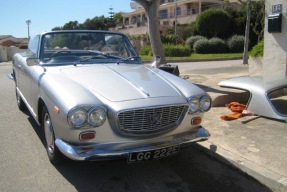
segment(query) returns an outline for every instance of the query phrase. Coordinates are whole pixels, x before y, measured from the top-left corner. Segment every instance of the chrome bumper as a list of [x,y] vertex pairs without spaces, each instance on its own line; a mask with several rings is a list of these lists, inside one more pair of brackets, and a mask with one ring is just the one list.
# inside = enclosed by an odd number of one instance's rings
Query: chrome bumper
[[78,146],[72,145],[60,139],[56,139],[55,143],[61,152],[70,159],[82,161],[93,161],[108,160],[121,159],[128,158],[129,153],[145,151],[153,150],[157,149],[171,146],[176,145],[180,145],[180,147],[183,147],[190,143],[207,140],[210,135],[208,131],[205,128],[201,127],[195,132],[191,132],[173,136],[169,136],[161,139],[143,140],[130,142],[118,143],[92,144],[94,145]]

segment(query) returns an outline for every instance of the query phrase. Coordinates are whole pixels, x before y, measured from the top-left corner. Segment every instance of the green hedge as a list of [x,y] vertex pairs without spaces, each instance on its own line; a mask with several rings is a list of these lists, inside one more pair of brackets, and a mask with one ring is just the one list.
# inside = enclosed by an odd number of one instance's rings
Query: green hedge
[[225,41],[219,38],[215,37],[208,40],[203,38],[198,40],[194,43],[193,50],[197,53],[203,54],[210,53],[229,53],[227,52],[236,53],[242,53],[244,48],[244,36],[240,36],[236,35],[232,37],[225,42]]
[[175,44],[176,42],[176,36],[174,35],[168,34],[170,35],[161,36],[162,43],[165,44]]
[[236,35],[232,36],[232,37],[228,39],[227,44],[228,47],[231,53],[240,53],[244,51],[244,41],[245,37],[241,35]]
[[228,52],[228,48],[226,44],[222,39],[215,37],[208,40],[208,41],[210,48],[210,53],[224,53]]
[[183,45],[164,45],[165,56],[168,57],[182,57],[189,56],[191,55],[191,51],[189,46]]
[[[184,57],[189,56],[191,55],[191,51],[189,47],[190,46],[182,45],[178,44],[180,45],[165,44],[164,46],[165,56],[168,57]],[[147,56],[151,56],[153,55],[151,47],[145,46],[143,47],[142,47],[139,53],[141,55]]]
[[207,54],[207,53],[211,53],[211,47],[209,41],[206,39],[199,39],[199,40],[195,42],[193,48],[196,53]]
[[212,38],[208,40],[206,39],[200,39],[194,43],[194,47],[193,48],[196,53],[204,54],[213,53],[224,53],[228,52],[228,49],[226,44],[222,39],[218,38]]
[[194,36],[192,36],[187,39],[185,43],[187,44],[185,45],[189,45],[191,50],[193,50],[194,43],[200,39],[207,39],[205,37],[198,35]]
[[253,57],[262,57],[264,53],[264,41],[260,41],[258,44],[253,47],[250,53],[250,56]]
[[196,18],[196,27],[199,34],[204,36],[207,37],[223,37],[229,28],[231,20],[232,20],[231,16],[225,11],[223,9],[215,8],[210,8],[200,13]]
[[139,54],[141,55],[152,56],[152,51],[151,47],[147,46],[143,46],[140,50]]

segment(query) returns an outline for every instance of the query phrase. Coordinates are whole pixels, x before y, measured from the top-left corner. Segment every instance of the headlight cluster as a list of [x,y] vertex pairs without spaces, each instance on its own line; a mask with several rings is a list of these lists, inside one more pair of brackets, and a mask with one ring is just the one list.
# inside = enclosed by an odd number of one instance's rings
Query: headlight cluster
[[198,97],[190,97],[188,100],[189,107],[188,112],[190,113],[194,113],[198,111],[204,112],[208,111],[211,107],[211,98],[209,96],[205,95],[204,96]]
[[80,128],[88,125],[89,126],[98,127],[104,124],[104,123],[106,119],[106,109],[100,106],[95,106],[88,109],[84,107],[77,107],[72,109],[68,114],[68,122],[70,126],[76,128]]

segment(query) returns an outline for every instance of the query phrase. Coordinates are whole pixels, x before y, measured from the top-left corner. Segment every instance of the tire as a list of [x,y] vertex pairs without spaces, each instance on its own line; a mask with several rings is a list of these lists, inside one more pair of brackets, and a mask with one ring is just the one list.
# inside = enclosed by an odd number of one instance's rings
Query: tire
[[42,120],[41,125],[43,129],[45,137],[44,136],[45,141],[45,145],[48,157],[51,163],[55,165],[63,163],[67,158],[62,154],[58,148],[55,143],[55,136],[51,120],[49,113],[46,106],[44,106],[42,112]]

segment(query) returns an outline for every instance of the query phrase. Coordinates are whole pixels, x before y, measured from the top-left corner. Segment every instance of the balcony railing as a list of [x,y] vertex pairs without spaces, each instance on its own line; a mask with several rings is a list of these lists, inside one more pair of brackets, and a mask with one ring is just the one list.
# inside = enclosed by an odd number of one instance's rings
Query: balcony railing
[[[196,14],[200,13],[199,12],[199,10],[197,9],[188,9],[179,11],[178,10],[177,17],[184,17]],[[175,18],[175,13],[173,12],[171,13],[161,13],[159,14],[159,18],[162,19]]]

